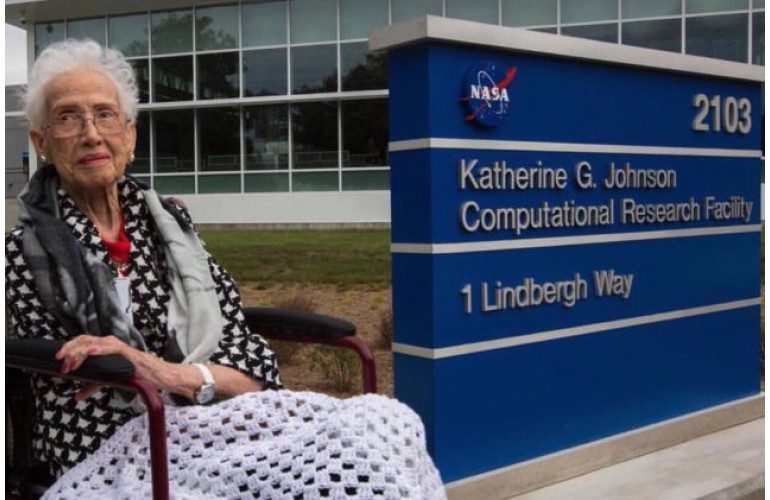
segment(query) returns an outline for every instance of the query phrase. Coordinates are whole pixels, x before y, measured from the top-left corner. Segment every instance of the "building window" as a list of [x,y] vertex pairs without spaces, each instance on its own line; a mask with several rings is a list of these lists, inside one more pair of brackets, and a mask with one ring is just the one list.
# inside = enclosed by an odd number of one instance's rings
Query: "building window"
[[134,72],[138,89],[139,99],[140,104],[149,102],[149,68],[147,59],[137,59],[135,60],[129,60]]
[[623,23],[622,28],[622,40],[623,44],[654,49],[676,52],[681,52],[681,18],[667,19]]
[[138,14],[134,15],[118,16],[109,18],[109,42],[111,47],[121,51],[126,57],[139,56],[146,56],[148,53],[148,16],[145,14]]
[[342,77],[342,91],[349,91],[377,89],[387,89],[387,55],[383,53],[374,53],[368,52],[368,42],[342,43],[340,48]]
[[375,167],[388,165],[388,101],[384,99],[375,100],[354,100],[342,102],[342,128],[343,132],[342,145],[342,164],[343,168],[356,167]]
[[253,106],[244,108],[244,130],[245,170],[288,170],[288,109],[286,105],[267,105],[265,106]]
[[498,24],[498,0],[446,0],[446,13],[447,17],[462,19],[478,22],[492,24]]
[[155,12],[152,13],[152,45],[151,49],[153,54],[162,54],[186,52],[192,51],[192,15],[190,10],[177,10],[179,11]]
[[561,0],[561,23],[573,23],[615,20],[618,18],[618,0]]
[[292,93],[296,94],[326,92],[333,92],[337,90],[337,50],[335,44],[319,45],[295,47],[291,47],[291,83]]
[[35,26],[35,51],[36,57],[48,46],[65,38],[64,23],[59,21],[57,22],[37,23]]
[[752,63],[758,65],[765,65],[764,56],[764,37],[765,33],[764,28],[764,12],[752,13]]
[[562,33],[563,35],[594,40],[611,43],[618,43],[618,25],[614,23],[612,24],[596,24],[588,25],[566,26],[562,28]]
[[238,47],[239,34],[238,29],[238,5],[229,5],[227,6],[202,7],[196,8],[196,50],[200,51],[209,50],[236,48]]
[[244,47],[279,45],[287,43],[286,1],[281,1],[265,1],[243,4],[241,13],[242,19],[242,41]]
[[392,22],[395,23],[405,20],[426,15],[442,16],[442,0],[391,0]]
[[502,25],[515,27],[528,26],[556,25],[557,21],[557,0],[502,0]]
[[150,173],[150,127],[149,112],[139,112],[136,123],[136,145],[134,151],[135,159],[129,168],[129,173],[135,174],[142,173]]
[[336,0],[289,0],[291,28],[290,30],[292,43],[301,43],[337,40],[336,21]]
[[155,58],[152,61],[153,85],[153,101],[158,102],[193,100],[192,56],[181,56],[179,57],[173,57]]
[[342,191],[361,190],[386,190],[390,189],[389,180],[389,170],[375,170],[373,171],[344,171],[342,174]]
[[682,12],[682,4],[681,0],[623,0],[621,4],[622,11],[621,14],[623,19],[632,19],[667,16],[680,16]]
[[228,193],[237,193],[241,192],[240,185],[240,174],[234,175],[207,175],[199,176],[198,181],[198,192],[201,194]]
[[368,38],[371,29],[388,25],[388,0],[340,0],[340,39],[347,39]]
[[244,177],[244,188],[245,192],[285,192],[289,190],[289,174],[263,173],[259,174],[246,174]]
[[239,97],[238,52],[233,52],[197,55],[198,99],[214,99],[235,98]]
[[747,0],[686,0],[686,11],[688,14],[717,12],[747,10]]
[[292,175],[292,183],[293,191],[301,192],[302,191],[338,191],[338,172],[294,172]]
[[156,191],[161,194],[195,194],[195,176],[155,176],[153,186]]
[[251,50],[243,52],[243,72],[244,96],[283,95],[287,93],[287,67],[286,60],[288,51],[284,48],[273,49]]
[[294,169],[307,169],[338,168],[337,102],[331,101],[327,102],[321,102],[299,103],[291,105],[292,125],[292,163]]
[[193,132],[194,128],[194,113],[192,109],[181,110],[153,111],[155,162],[155,172],[162,173],[191,172],[195,171],[194,144]]
[[197,110],[198,128],[199,159],[200,171],[240,171],[241,162],[239,132],[240,127],[239,108],[203,108]]
[[747,46],[748,30],[748,16],[744,14],[727,15],[686,18],[686,52],[689,54],[735,61],[740,62],[746,62],[748,54]]
[[86,39],[90,39],[97,42],[104,47],[105,43],[106,27],[104,18],[95,18],[91,19],[85,19],[69,21],[67,23],[67,38]]

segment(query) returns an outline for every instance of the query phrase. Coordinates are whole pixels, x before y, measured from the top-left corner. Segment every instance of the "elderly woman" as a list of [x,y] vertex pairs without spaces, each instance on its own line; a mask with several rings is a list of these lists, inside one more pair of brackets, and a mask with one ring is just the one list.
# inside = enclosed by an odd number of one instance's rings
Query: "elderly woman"
[[[204,250],[183,207],[165,201],[124,173],[134,158],[136,139],[137,89],[131,67],[117,51],[104,50],[94,42],[69,40],[47,48],[33,66],[25,98],[25,109],[40,168],[20,197],[21,224],[6,237],[6,298],[16,336],[41,337],[67,341],[57,355],[65,373],[76,369],[89,355],[120,354],[132,362],[139,373],[163,391],[202,405],[248,392],[281,387],[274,354],[261,336],[250,333],[245,325],[238,291],[228,273]],[[39,376],[34,379],[37,408],[34,432],[34,454],[56,477],[93,452],[122,425],[137,414],[134,407],[110,390]]]
[[[77,369],[88,356],[119,354],[131,361],[139,373],[176,402],[188,402],[188,406],[167,406],[171,492],[177,498],[264,496],[302,498],[322,496],[444,498],[441,481],[426,450],[422,422],[406,406],[378,395],[341,400],[315,394],[263,390],[281,388],[275,357],[263,339],[246,328],[238,292],[227,272],[205,251],[184,208],[160,197],[124,173],[135,157],[137,90],[131,67],[119,53],[89,41],[68,40],[48,47],[33,65],[24,103],[40,167],[19,198],[21,223],[6,238],[6,298],[16,336],[66,340],[58,355],[64,373]],[[138,404],[123,392],[35,375],[34,455],[58,479],[46,497],[140,497],[149,495],[149,471],[145,422]]]

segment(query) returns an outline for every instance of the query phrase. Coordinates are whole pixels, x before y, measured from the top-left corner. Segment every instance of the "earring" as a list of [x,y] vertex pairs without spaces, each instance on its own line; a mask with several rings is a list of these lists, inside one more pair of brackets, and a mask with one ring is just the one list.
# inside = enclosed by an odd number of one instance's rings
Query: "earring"
[[133,163],[135,160],[135,155],[133,151],[132,151],[129,156],[129,164]]
[[49,163],[48,158],[46,154],[41,152],[41,153],[38,154],[38,157],[39,161],[45,165]]

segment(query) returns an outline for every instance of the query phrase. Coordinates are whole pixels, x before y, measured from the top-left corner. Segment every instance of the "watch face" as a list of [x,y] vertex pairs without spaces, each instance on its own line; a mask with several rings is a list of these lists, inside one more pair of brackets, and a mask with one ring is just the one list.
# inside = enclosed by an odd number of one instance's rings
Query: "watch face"
[[210,402],[214,399],[216,392],[215,385],[204,385],[197,391],[196,396],[196,402],[199,404],[206,404]]

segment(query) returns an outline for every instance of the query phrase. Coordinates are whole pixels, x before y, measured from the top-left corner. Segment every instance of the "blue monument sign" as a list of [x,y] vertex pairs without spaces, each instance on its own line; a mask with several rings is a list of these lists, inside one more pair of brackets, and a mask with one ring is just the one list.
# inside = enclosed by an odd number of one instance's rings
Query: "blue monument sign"
[[429,447],[445,481],[454,481],[759,393],[759,346],[762,92],[763,68],[447,19],[429,17],[373,32],[372,48],[389,50],[395,394],[419,412],[426,424]]

